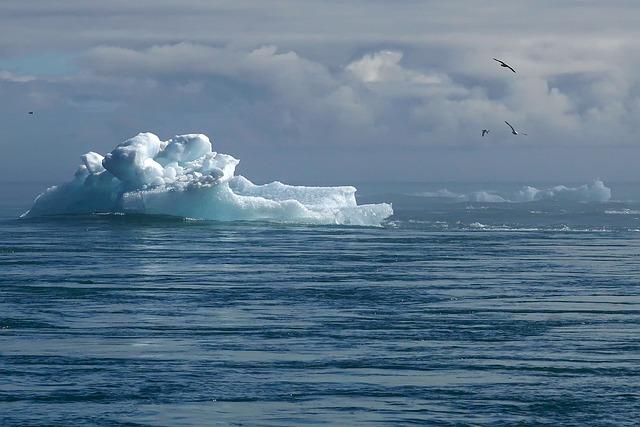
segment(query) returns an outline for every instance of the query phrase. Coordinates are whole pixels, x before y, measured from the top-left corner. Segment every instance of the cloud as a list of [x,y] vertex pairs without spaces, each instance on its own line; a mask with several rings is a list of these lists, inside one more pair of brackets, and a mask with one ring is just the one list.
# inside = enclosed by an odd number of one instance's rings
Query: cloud
[[481,143],[497,145],[513,142],[504,119],[529,132],[533,138],[518,143],[599,145],[604,143],[599,132],[588,133],[594,125],[627,130],[615,142],[631,143],[630,134],[639,127],[631,117],[638,109],[638,82],[620,73],[606,74],[594,67],[567,82],[563,80],[564,72],[548,75],[506,74],[489,59],[484,60],[493,70],[493,77],[471,79],[446,69],[405,64],[415,60],[399,50],[382,49],[366,53],[333,67],[290,50],[271,45],[243,48],[230,45],[214,46],[184,42],[138,49],[99,45],[77,58],[78,74],[65,78],[17,77],[4,71],[0,78],[30,84],[31,96],[42,105],[59,106],[125,115],[143,122],[154,116],[181,118],[185,112],[208,115],[221,125],[220,131],[227,136],[237,132],[252,139],[299,145],[379,145],[393,140],[397,147],[421,145],[454,146],[474,145],[478,129],[491,128],[495,132]]
[[256,125],[256,133],[270,134],[279,131],[279,138],[297,139],[297,143],[307,143],[316,139],[308,137],[323,128],[334,127],[338,133],[347,128],[374,126],[371,113],[354,88],[322,64],[304,58],[293,51],[281,51],[275,46],[270,45],[249,49],[236,49],[232,47],[215,47],[185,43],[157,46],[142,50],[138,50],[103,46],[91,50],[83,59],[86,71],[92,76],[114,82],[124,79],[141,82],[154,88],[146,92],[151,96],[177,94],[191,105],[195,104],[203,111],[211,111],[230,116],[226,120],[241,120],[246,128]]
[[[179,3],[166,0],[115,1],[104,3],[69,0],[57,6],[47,1],[5,0],[0,18],[0,93],[5,101],[0,110],[5,117],[21,117],[4,130],[7,140],[29,134],[33,145],[52,134],[69,149],[64,158],[85,150],[86,138],[99,138],[98,150],[146,129],[168,138],[177,133],[204,132],[250,160],[248,153],[299,149],[303,158],[313,148],[340,157],[348,150],[366,153],[354,163],[382,162],[382,151],[409,158],[417,152],[430,156],[431,150],[490,150],[510,166],[505,149],[517,146],[540,150],[566,149],[575,152],[621,147],[635,149],[640,131],[640,78],[635,71],[640,64],[639,31],[634,18],[635,2],[620,1],[606,5],[591,1],[562,3],[542,0],[533,7],[527,2],[481,1],[453,0],[449,2],[355,2],[231,1],[186,0]],[[512,138],[503,120],[529,132],[528,138]],[[504,58],[518,70],[516,75],[499,68],[491,57]],[[38,121],[22,122],[21,111],[38,109]],[[0,162],[0,172],[12,167],[11,158],[20,158],[17,151]],[[398,163],[384,166],[402,174],[408,169]],[[491,129],[490,137],[478,139],[479,129]],[[45,73],[57,63],[58,73]],[[6,64],[23,64],[21,70]],[[586,162],[587,154],[577,156]]]
[[368,83],[401,82],[419,85],[437,84],[442,82],[442,79],[434,75],[429,75],[404,68],[399,64],[404,54],[401,52],[383,50],[375,53],[366,55],[362,58],[347,65],[346,70],[352,73],[363,82]]
[[26,75],[18,75],[5,70],[0,70],[0,80],[2,80],[17,83],[26,83],[35,80],[35,77]]

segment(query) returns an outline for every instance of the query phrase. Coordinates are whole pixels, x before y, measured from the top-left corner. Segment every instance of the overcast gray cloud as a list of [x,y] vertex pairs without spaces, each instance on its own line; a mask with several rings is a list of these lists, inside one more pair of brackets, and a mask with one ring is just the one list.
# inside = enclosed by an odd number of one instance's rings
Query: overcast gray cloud
[[[553,1],[352,1],[164,1],[49,2],[4,0],[0,6],[0,91],[2,112],[0,179],[18,180],[32,167],[31,179],[59,179],[72,170],[81,154],[90,150],[107,151],[117,142],[140,131],[154,131],[164,138],[187,132],[209,133],[218,149],[238,156],[251,177],[306,181],[375,180],[527,179],[582,180],[596,177],[635,180],[640,124],[640,79],[635,71],[640,63],[637,22],[640,15],[636,2]],[[517,68],[517,75],[499,67],[491,58],[502,57]],[[529,132],[529,136],[513,138],[503,120]],[[489,138],[478,137],[484,127],[492,130]],[[34,118],[24,113],[35,109]]]

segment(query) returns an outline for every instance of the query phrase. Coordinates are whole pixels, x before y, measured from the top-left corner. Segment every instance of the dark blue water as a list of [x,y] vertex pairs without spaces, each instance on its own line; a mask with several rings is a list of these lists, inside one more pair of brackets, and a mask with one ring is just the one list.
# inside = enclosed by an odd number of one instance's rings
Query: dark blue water
[[15,220],[42,187],[4,185],[0,205],[0,426],[156,426],[243,425],[252,426],[353,425],[637,425],[640,412],[640,205],[634,198],[640,185],[611,185],[614,202],[472,203],[418,197],[405,186],[365,186],[363,201],[394,201],[395,216],[382,228],[202,222],[156,217],[103,215]]

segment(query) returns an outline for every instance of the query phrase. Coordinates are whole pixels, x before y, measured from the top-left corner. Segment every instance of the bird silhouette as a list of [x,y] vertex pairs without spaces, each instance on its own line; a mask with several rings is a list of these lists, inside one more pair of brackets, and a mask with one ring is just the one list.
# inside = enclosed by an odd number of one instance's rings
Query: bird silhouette
[[525,133],[518,133],[511,124],[506,121],[505,122],[511,129],[513,135],[520,135],[518,134],[524,135],[528,135]]
[[489,130],[485,129],[483,129],[482,132],[482,137],[483,137],[490,132]]
[[509,69],[514,73],[516,73],[516,71],[510,66],[504,62],[498,59],[494,58],[492,58],[496,61],[500,63],[501,67],[504,67]]
[[33,111],[29,111],[28,114],[30,115],[34,115],[34,112]]

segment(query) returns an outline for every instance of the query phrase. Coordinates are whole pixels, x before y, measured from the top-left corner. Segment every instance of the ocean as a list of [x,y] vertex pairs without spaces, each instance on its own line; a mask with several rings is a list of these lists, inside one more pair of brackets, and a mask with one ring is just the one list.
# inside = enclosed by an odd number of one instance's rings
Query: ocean
[[380,227],[207,221],[148,215],[79,215],[18,219],[45,185],[41,183],[0,183],[0,426],[170,426],[561,425],[636,425],[640,416],[640,183],[606,183],[612,197],[599,199],[602,189],[567,184],[564,190],[549,184],[535,184],[536,194],[521,184],[445,183],[368,183],[357,185],[359,203],[392,202],[395,214]]

